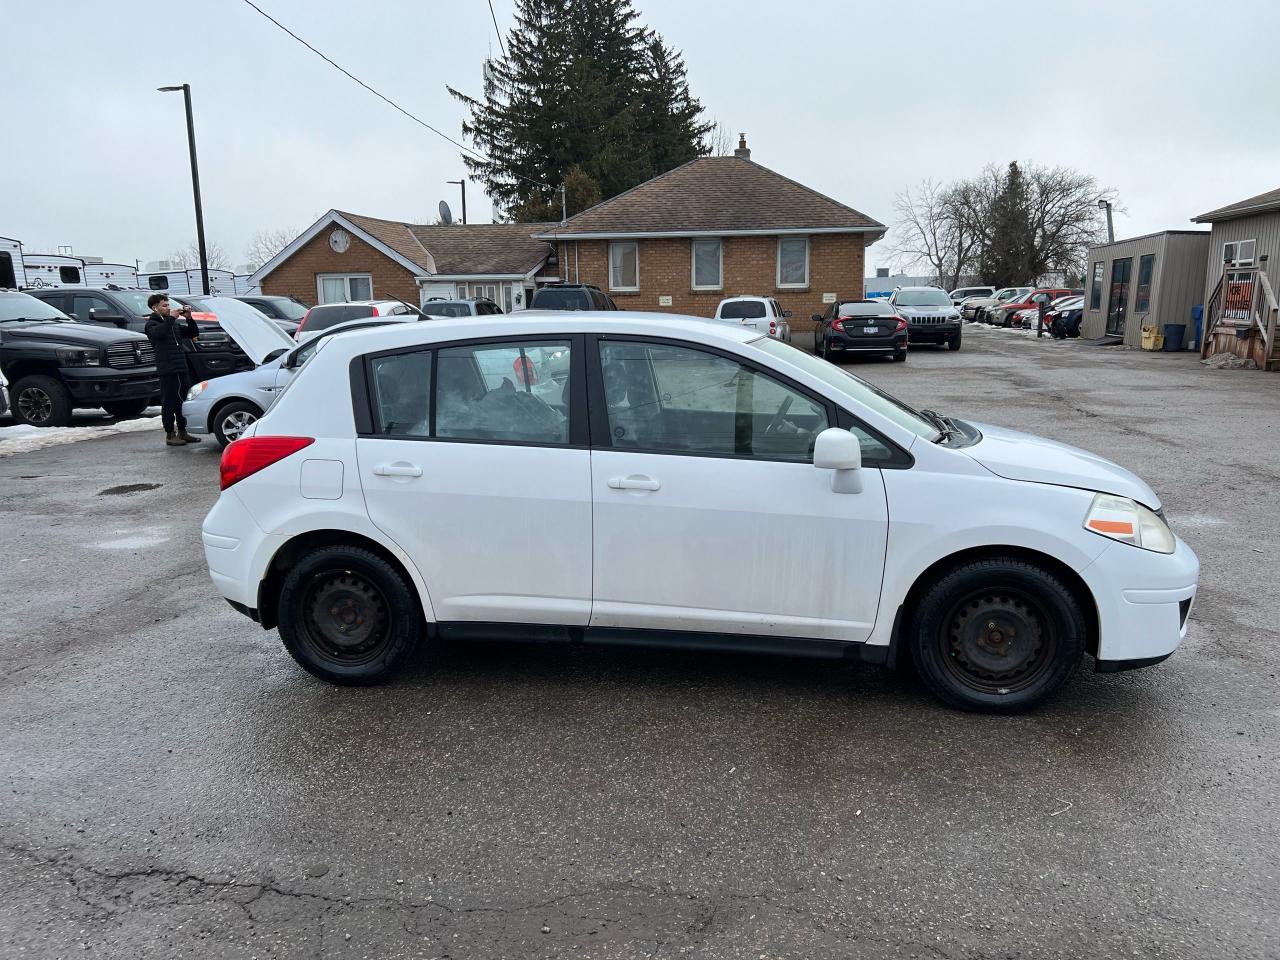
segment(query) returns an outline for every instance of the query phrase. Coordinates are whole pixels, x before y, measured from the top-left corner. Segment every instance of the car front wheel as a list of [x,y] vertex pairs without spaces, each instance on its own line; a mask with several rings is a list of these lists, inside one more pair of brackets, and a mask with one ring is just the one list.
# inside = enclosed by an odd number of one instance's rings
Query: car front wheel
[[212,432],[220,445],[225,447],[242,436],[246,429],[254,423],[262,415],[262,411],[255,405],[247,401],[235,401],[220,408],[211,419]]
[[111,416],[121,419],[139,417],[146,409],[149,402],[145,399],[108,402],[102,405],[104,410]]
[[1085,647],[1086,619],[1078,601],[1062,581],[1042,568],[1019,559],[1000,557],[965,563],[942,576],[921,596],[909,635],[911,654],[921,678],[933,693],[952,707],[978,712],[1015,713],[1032,709],[1056,692],[1076,670]]
[[419,635],[419,615],[408,585],[392,566],[376,554],[358,547],[340,545],[316,549],[297,562],[284,579],[279,596],[279,631],[287,651],[307,671],[334,684],[365,685],[388,680],[415,645]]
[[10,395],[13,415],[19,422],[36,427],[57,427],[70,425],[72,415],[72,403],[70,395],[65,386],[57,379],[44,375],[30,375],[19,379],[10,387]]
[[960,334],[958,334],[948,340],[947,345],[949,350],[953,351],[957,351],[961,349],[962,342],[962,338]]

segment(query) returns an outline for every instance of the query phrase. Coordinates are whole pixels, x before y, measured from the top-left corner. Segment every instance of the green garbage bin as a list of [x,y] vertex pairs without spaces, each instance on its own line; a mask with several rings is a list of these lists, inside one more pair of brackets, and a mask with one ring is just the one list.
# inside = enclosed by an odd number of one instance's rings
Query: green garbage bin
[[1181,324],[1164,324],[1163,329],[1163,351],[1168,352],[1178,352],[1184,350],[1186,327]]

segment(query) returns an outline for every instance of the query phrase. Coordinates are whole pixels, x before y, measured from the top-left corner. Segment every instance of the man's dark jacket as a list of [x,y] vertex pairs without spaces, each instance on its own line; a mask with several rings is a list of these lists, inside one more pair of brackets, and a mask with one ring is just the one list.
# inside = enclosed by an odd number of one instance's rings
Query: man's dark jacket
[[145,333],[154,345],[157,372],[161,374],[187,373],[189,369],[183,344],[184,339],[189,341],[199,336],[198,327],[194,319],[186,318],[180,320],[172,315],[167,317],[154,312],[148,316],[145,327]]

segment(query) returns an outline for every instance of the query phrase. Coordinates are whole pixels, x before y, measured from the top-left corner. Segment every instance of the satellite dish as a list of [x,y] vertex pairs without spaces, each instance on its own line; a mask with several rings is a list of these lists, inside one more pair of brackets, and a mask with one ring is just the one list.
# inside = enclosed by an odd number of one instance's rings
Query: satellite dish
[[442,200],[439,204],[439,213],[441,221],[446,225],[451,225],[453,222],[453,216],[450,208],[447,202]]

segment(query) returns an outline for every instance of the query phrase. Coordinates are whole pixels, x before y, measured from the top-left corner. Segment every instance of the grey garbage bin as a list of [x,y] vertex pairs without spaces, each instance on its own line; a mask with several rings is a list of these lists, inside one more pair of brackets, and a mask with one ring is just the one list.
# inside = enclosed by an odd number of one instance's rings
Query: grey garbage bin
[[1163,351],[1168,352],[1178,352],[1184,350],[1186,327],[1180,324],[1164,324],[1163,329]]

